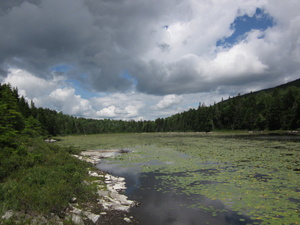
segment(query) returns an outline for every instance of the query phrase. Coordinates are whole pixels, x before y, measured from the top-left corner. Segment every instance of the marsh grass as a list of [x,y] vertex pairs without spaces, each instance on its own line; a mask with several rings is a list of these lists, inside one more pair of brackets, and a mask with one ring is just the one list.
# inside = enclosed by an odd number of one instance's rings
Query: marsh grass
[[27,212],[31,214],[47,215],[54,213],[60,216],[70,202],[71,198],[75,197],[81,202],[93,201],[95,189],[81,182],[88,178],[87,169],[90,165],[75,158],[69,154],[75,151],[71,148],[60,147],[52,144],[45,144],[42,140],[34,139],[23,139],[22,142],[22,152],[16,150],[8,155],[6,159],[2,158],[0,163],[4,164],[10,163],[9,171],[2,170],[2,180],[0,184],[0,213],[2,214],[8,210],[20,211]]
[[[248,134],[244,132],[234,133],[225,133],[210,134],[200,133],[163,133],[141,134],[112,134],[62,137],[58,144],[66,146],[73,145],[81,149],[131,148],[133,153],[122,155],[116,160],[124,166],[131,167],[135,165],[141,165],[142,172],[159,172],[156,178],[159,183],[172,187],[178,195],[201,195],[213,200],[221,200],[226,207],[252,219],[257,224],[297,224],[299,220],[300,190],[300,147],[299,136],[286,136],[266,135]],[[222,212],[211,205],[206,205],[199,201],[187,207],[197,207],[211,212],[215,215]],[[159,186],[158,191],[167,191]]]

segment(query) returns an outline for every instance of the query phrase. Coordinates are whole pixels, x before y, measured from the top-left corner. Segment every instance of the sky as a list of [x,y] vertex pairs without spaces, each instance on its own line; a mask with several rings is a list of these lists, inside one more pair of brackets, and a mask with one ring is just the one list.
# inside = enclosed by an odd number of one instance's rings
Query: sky
[[0,2],[0,83],[9,83],[14,87],[29,101],[33,101],[37,107],[48,108],[74,116],[98,119],[153,120],[170,116],[204,104],[208,106],[232,96],[275,86],[300,78],[300,0],[125,0],[10,0]]

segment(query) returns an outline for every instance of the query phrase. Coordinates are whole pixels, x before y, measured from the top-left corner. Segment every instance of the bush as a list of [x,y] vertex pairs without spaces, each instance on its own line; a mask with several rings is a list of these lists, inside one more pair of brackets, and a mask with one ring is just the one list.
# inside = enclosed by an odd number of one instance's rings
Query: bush
[[3,182],[0,185],[0,210],[4,211],[10,209],[27,211],[48,214],[52,212],[58,213],[64,210],[72,197],[76,197],[80,201],[84,201],[93,197],[93,190],[82,182],[87,176],[87,169],[88,164],[73,157],[68,153],[71,149],[66,149],[53,145],[44,143],[36,139],[28,140],[24,141],[16,149],[8,148],[0,150],[1,160],[0,175]]

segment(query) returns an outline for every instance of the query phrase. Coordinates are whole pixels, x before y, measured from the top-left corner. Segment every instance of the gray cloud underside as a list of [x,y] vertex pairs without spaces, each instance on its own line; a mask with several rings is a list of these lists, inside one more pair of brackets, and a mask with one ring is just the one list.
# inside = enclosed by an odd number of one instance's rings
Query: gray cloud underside
[[[10,67],[23,68],[39,77],[47,77],[55,65],[70,65],[72,69],[65,72],[66,76],[81,81],[85,87],[99,91],[122,92],[130,89],[135,85],[136,90],[143,93],[159,95],[193,93],[217,90],[219,86],[242,87],[260,84],[262,87],[299,77],[300,20],[299,15],[300,7],[298,1],[235,1],[225,3],[206,1],[152,0],[154,1],[116,0],[109,1],[105,0],[12,0],[0,2],[0,75],[5,78]],[[263,8],[276,22],[276,26],[263,31],[250,31],[244,40],[229,48],[215,46],[217,41],[233,34],[230,25],[237,16],[245,14],[253,15],[257,7]],[[133,80],[121,76],[124,72],[129,73]]]

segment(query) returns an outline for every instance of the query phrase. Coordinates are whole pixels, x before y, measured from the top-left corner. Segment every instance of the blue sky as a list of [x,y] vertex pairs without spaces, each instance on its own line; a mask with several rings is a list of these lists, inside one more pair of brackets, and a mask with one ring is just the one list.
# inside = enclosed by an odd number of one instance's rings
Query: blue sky
[[233,34],[229,37],[224,38],[226,39],[218,40],[217,42],[217,46],[224,45],[232,45],[242,40],[243,40],[243,36],[248,32],[255,29],[258,30],[264,31],[269,28],[275,26],[273,18],[262,9],[258,8],[257,8],[255,13],[251,18],[248,14],[236,17],[234,21],[230,25],[231,30],[233,30]]
[[252,0],[246,1],[235,0],[225,1],[188,0],[184,1],[152,0],[101,1],[97,0],[10,0],[10,3],[0,2],[0,82],[17,86],[21,94],[29,100],[33,100],[37,106],[49,108],[71,115],[90,118],[136,120],[161,118],[193,108],[198,108],[199,102],[209,105],[232,96],[275,86],[296,79],[300,77],[300,1],[267,0],[263,1]]

